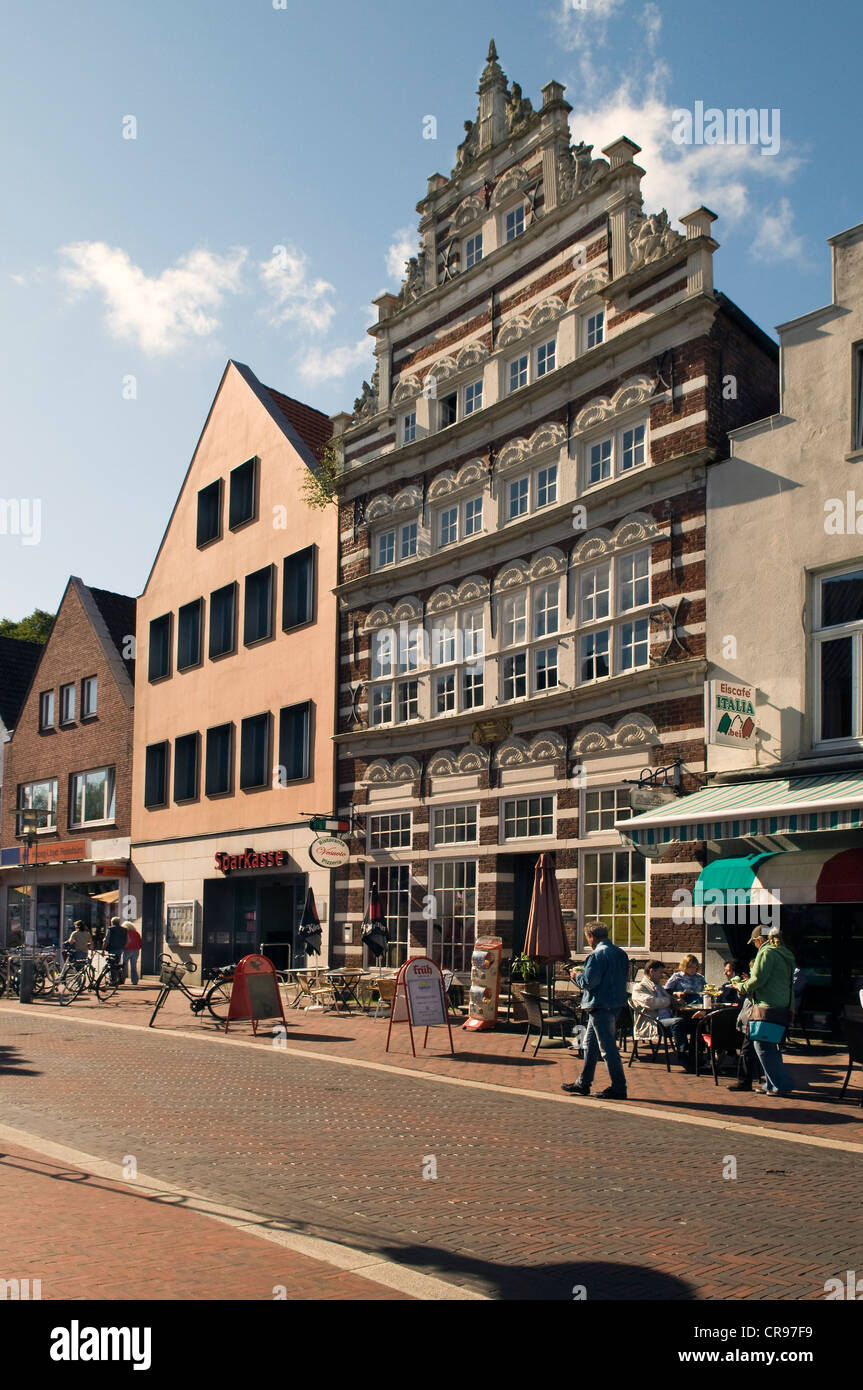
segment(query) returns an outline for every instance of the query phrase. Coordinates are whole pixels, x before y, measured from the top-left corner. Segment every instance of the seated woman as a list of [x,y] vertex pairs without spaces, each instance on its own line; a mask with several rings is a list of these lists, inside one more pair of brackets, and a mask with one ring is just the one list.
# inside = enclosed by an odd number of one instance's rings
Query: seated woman
[[687,1071],[693,1070],[689,1052],[687,1021],[671,1013],[671,996],[663,985],[667,970],[661,961],[650,961],[644,968],[641,979],[633,986],[630,1002],[633,1012],[633,1035],[636,1040],[654,1042],[658,1039],[660,1027],[671,1036],[679,1060]]
[[681,1003],[690,1003],[702,997],[706,983],[705,977],[699,971],[699,960],[694,954],[685,954],[681,960],[677,971],[672,974],[665,987],[670,994],[678,998]]

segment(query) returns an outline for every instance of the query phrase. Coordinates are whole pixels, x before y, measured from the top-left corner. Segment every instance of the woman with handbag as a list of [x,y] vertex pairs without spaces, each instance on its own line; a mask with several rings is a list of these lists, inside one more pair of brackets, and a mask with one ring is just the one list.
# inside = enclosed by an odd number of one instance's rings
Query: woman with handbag
[[748,1035],[753,1039],[756,1053],[764,1071],[764,1094],[786,1096],[793,1090],[794,1078],[782,1059],[780,1046],[789,1022],[795,961],[792,953],[782,940],[780,929],[774,926],[770,928],[766,942],[758,952],[749,977],[741,986],[741,991],[752,1003]]

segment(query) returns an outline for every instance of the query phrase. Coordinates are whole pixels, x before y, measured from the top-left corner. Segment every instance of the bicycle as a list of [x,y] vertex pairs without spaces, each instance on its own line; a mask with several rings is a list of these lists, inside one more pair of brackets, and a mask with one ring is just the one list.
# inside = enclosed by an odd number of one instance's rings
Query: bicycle
[[202,981],[210,980],[197,994],[188,988],[183,976],[188,973],[194,973],[197,967],[192,963],[179,961],[164,953],[160,958],[160,977],[161,989],[148,1025],[152,1027],[159,1011],[172,991],[179,990],[189,1001],[190,1011],[199,1016],[206,1008],[217,1022],[225,1022],[228,1017],[235,968],[234,964],[223,967],[209,968],[204,971]]
[[57,980],[60,1006],[67,1006],[88,989],[95,992],[100,1002],[104,1002],[115,994],[122,981],[122,966],[118,956],[108,955],[105,964],[97,974],[92,958],[88,956],[81,961],[68,961],[59,974]]

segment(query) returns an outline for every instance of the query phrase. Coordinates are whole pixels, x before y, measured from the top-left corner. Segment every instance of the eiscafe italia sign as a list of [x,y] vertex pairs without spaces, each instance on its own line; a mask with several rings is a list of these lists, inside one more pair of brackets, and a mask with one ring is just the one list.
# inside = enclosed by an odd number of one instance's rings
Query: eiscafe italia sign
[[215,856],[215,868],[227,876],[232,872],[239,870],[252,870],[272,868],[281,868],[285,863],[288,857],[286,852],[282,850],[263,852],[256,852],[251,849],[245,849],[242,853],[233,855],[218,851]]
[[736,681],[723,679],[706,682],[706,698],[708,714],[708,742],[715,745],[728,746],[754,746],[757,731],[755,702],[756,696],[755,687]]

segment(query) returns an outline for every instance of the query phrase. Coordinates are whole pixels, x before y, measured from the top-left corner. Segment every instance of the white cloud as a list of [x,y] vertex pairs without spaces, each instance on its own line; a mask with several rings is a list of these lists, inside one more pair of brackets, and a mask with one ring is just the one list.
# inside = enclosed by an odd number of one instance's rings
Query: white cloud
[[335,306],[327,297],[335,292],[333,285],[321,278],[309,278],[308,259],[305,253],[289,245],[279,245],[273,248],[273,256],[258,266],[260,279],[272,302],[268,317],[272,324],[292,322],[309,331],[321,333],[327,330],[336,312]]
[[176,350],[193,337],[208,337],[221,326],[214,313],[227,295],[241,290],[241,273],[247,252],[239,247],[223,257],[201,248],[188,253],[158,275],[150,276],[132,262],[126,250],[99,242],[80,242],[62,247],[58,253],[68,262],[59,273],[73,297],[92,290],[99,292],[104,301],[108,331],[117,339],[136,342],[147,353],[168,353]]
[[804,259],[804,239],[793,230],[794,213],[789,200],[783,197],[776,208],[765,208],[761,213],[756,234],[750,246],[750,252],[755,259],[773,262],[780,260],[792,261]]
[[412,227],[402,227],[395,232],[391,244],[386,253],[386,262],[387,272],[390,278],[400,284],[405,276],[405,265],[408,259],[416,255],[419,247],[418,233]]
[[329,348],[311,347],[297,362],[297,372],[306,383],[315,384],[344,377],[348,372],[365,364],[367,368],[366,375],[372,371],[373,344],[367,334],[362,339],[352,345]]

